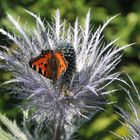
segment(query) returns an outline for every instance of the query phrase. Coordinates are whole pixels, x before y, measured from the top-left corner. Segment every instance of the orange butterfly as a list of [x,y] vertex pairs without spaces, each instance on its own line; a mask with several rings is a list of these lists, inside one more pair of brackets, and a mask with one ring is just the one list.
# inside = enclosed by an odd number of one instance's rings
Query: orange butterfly
[[66,71],[68,67],[68,63],[65,58],[63,54],[62,53],[58,51],[48,50],[42,50],[41,54],[38,57],[32,58],[29,62],[30,67],[35,70],[39,73],[46,77],[55,81],[56,80],[60,79],[61,75]]

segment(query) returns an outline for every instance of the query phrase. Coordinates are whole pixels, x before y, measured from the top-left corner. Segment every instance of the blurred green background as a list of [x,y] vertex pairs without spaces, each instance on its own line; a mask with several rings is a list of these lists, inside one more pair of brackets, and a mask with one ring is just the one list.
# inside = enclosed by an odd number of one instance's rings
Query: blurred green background
[[[116,18],[114,19],[104,31],[105,39],[108,42],[119,37],[121,37],[117,45],[120,46],[135,42],[136,44],[126,49],[122,58],[122,60],[118,67],[117,67],[120,71],[128,73],[134,81],[139,90],[140,84],[140,49],[140,0],[111,0],[107,1],[103,0],[10,0],[0,0],[0,23],[1,27],[9,31],[13,31],[13,27],[8,21],[6,17],[6,13],[10,13],[16,18],[20,17],[20,22],[24,24],[27,20],[27,22],[32,25],[36,22],[23,10],[26,9],[36,14],[41,16],[41,18],[50,21],[52,20],[52,14],[55,14],[56,9],[59,8],[60,10],[62,20],[65,18],[69,20],[73,26],[76,17],[78,16],[81,23],[83,23],[85,17],[90,7],[91,11],[91,25],[94,25],[94,30],[108,18],[113,16],[117,14],[121,14]],[[118,119],[119,119],[118,115],[114,112],[115,108],[111,107],[107,107],[107,112],[101,112],[97,113],[93,119],[81,127],[78,138],[81,140],[118,140],[120,139],[108,131],[112,131],[116,133],[121,136],[128,134],[127,130],[119,123]],[[17,105],[20,105],[20,101],[16,99],[10,98],[14,95],[5,94],[5,92],[1,90],[0,101],[0,111],[5,114],[10,118],[15,118],[20,124],[22,116],[20,112],[17,107]],[[113,101],[117,101],[117,103],[127,109],[128,108],[124,97],[126,96],[122,91],[111,95],[110,100]],[[0,71],[0,79],[1,83],[6,80],[10,78],[10,74],[4,71]],[[10,46],[11,41],[7,41],[6,37],[0,34],[0,44]]]

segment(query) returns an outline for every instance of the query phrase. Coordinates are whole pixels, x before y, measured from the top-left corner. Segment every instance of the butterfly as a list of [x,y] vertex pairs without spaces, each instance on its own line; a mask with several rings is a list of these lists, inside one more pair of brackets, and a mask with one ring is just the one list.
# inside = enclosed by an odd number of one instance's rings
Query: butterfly
[[49,50],[42,50],[40,55],[36,57],[31,59],[29,62],[30,67],[39,73],[48,78],[53,80],[54,81],[59,80],[60,78],[64,73],[67,70],[68,66],[68,60],[67,62],[63,54],[64,53],[58,52],[60,51],[55,51],[51,50],[47,49]]

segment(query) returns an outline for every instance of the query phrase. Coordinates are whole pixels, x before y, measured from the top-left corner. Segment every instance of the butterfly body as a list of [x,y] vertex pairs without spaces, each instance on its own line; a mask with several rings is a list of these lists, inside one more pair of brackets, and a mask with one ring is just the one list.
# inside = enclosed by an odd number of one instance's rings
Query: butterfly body
[[48,78],[54,80],[52,81],[59,80],[61,76],[64,72],[65,72],[68,67],[68,63],[65,58],[63,54],[62,53],[58,51],[48,50],[42,50],[41,54],[37,57],[31,59],[29,62],[30,67],[39,73]]

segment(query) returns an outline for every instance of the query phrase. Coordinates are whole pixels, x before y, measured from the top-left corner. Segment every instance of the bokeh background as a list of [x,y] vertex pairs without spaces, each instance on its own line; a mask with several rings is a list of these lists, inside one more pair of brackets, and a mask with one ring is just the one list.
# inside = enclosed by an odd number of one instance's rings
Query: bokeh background
[[[68,19],[73,26],[76,18],[78,16],[80,22],[84,23],[85,16],[89,9],[91,10],[91,25],[94,26],[93,31],[108,18],[118,14],[120,15],[114,19],[104,31],[105,41],[108,42],[120,37],[117,46],[122,46],[131,43],[137,43],[131,47],[127,48],[124,52],[121,63],[118,65],[117,69],[122,72],[128,73],[130,75],[139,90],[140,84],[140,23],[140,0],[86,0],[0,0],[0,26],[9,32],[13,32],[13,27],[7,19],[6,14],[8,13],[12,15],[16,18],[19,18],[19,22],[24,25],[26,21],[31,27],[35,23],[34,19],[29,16],[24,10],[25,9],[29,10],[36,14],[41,16],[42,19],[47,19],[50,23],[52,19],[52,14],[55,14],[56,9],[59,8],[61,15],[61,19]],[[107,106],[105,112],[100,112],[95,115],[92,120],[90,120],[80,128],[80,131],[78,135],[79,140],[117,140],[121,139],[108,131],[112,131],[116,133],[121,136],[127,135],[128,133],[127,129],[118,121],[119,117],[115,112],[116,108],[111,106]],[[16,119],[20,126],[20,123],[22,119],[22,112],[16,107],[22,103],[22,101],[15,98],[16,95],[12,95],[6,94],[1,86],[0,103],[0,112],[4,113],[11,119]],[[118,104],[127,110],[129,110],[125,97],[127,95],[122,91],[113,94],[108,99],[114,102],[118,101],[114,104]],[[4,36],[0,34],[0,45],[6,45],[9,47],[14,47],[14,44]],[[0,70],[0,83],[1,83],[10,78],[10,73]],[[109,88],[115,88],[115,83],[114,86]],[[132,90],[132,95],[135,94]]]

